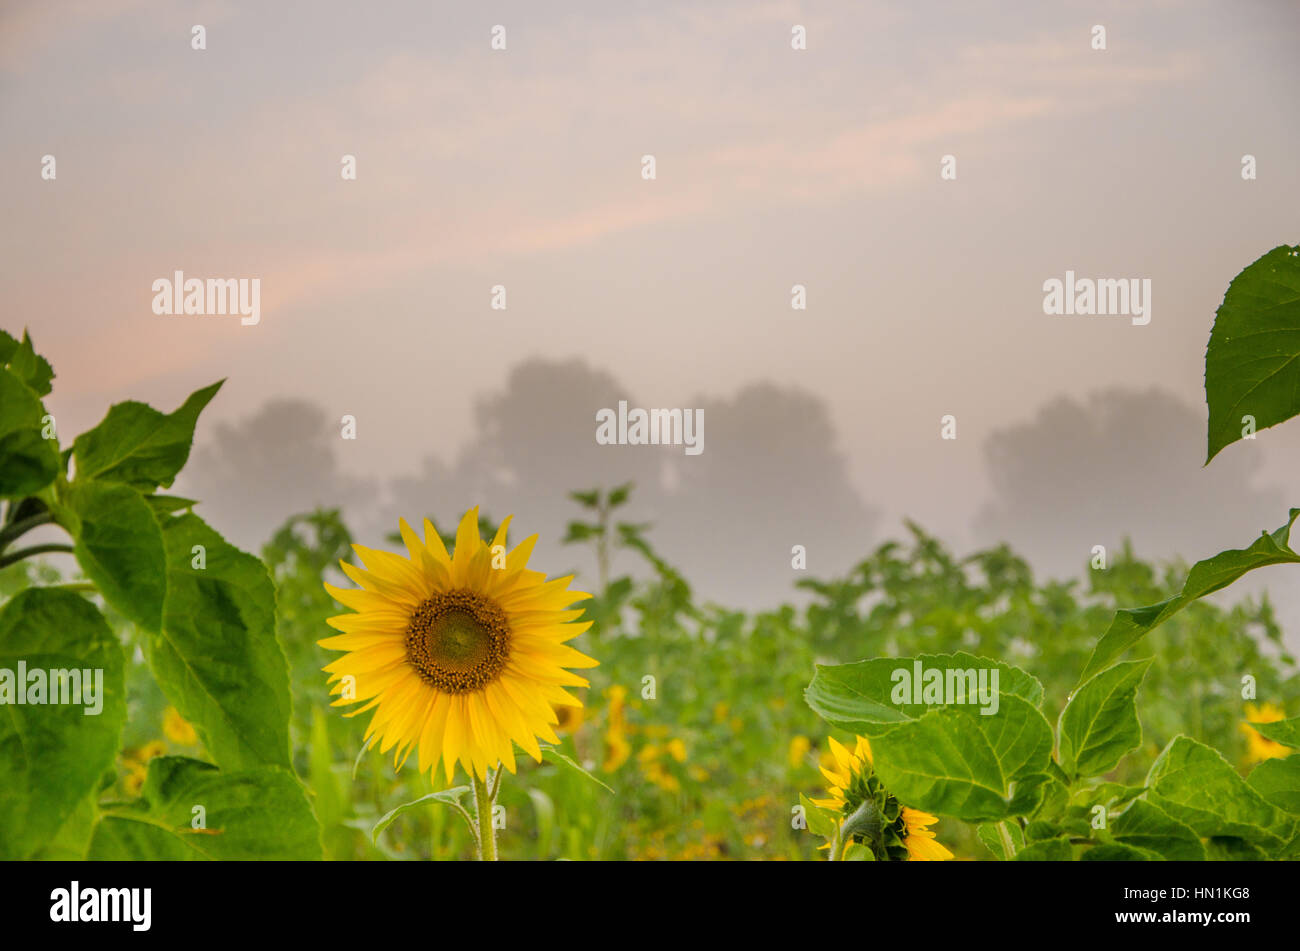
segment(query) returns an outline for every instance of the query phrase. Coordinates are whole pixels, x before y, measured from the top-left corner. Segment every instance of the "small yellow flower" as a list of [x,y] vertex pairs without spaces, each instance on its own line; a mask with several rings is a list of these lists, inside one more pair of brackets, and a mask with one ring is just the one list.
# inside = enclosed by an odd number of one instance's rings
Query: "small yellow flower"
[[573,706],[563,705],[555,708],[559,721],[555,728],[557,734],[571,734],[577,732],[584,720],[584,708]]
[[1246,757],[1247,763],[1255,763],[1274,758],[1284,758],[1292,752],[1290,748],[1265,737],[1251,727],[1249,723],[1268,723],[1280,721],[1286,718],[1285,711],[1272,703],[1264,702],[1257,706],[1252,703],[1245,704],[1246,720],[1239,725],[1240,730],[1245,734],[1248,746]]
[[803,735],[797,735],[792,738],[789,746],[788,757],[791,768],[798,768],[803,762],[809,751],[811,746],[809,738]]
[[666,747],[666,751],[676,762],[681,763],[685,762],[687,755],[687,750],[683,741],[679,738],[674,738],[667,743]]
[[182,746],[195,746],[198,742],[197,733],[192,725],[180,715],[176,708],[168,706],[164,712],[163,719],[163,732],[168,739]]
[[631,754],[631,746],[620,732],[609,731],[604,738],[605,757],[602,766],[603,772],[613,772],[623,765],[629,758]]

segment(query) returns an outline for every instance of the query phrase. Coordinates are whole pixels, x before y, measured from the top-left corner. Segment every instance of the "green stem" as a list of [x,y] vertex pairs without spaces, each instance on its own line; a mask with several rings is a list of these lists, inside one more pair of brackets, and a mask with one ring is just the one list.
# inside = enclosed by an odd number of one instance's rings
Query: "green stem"
[[0,570],[34,555],[45,553],[73,553],[73,547],[65,544],[44,544],[21,549],[0,558]]
[[47,511],[34,515],[10,525],[0,531],[0,550],[2,550],[26,532],[41,525],[48,524],[55,521],[53,513]]
[[485,861],[494,861],[498,860],[495,830],[493,824],[492,810],[493,800],[487,780],[481,781],[471,773],[471,783],[475,799],[476,815],[478,831],[479,859]]
[[1005,860],[1009,861],[1015,856],[1015,851],[1014,844],[1007,827],[1005,821],[997,823],[997,828],[1003,845]]

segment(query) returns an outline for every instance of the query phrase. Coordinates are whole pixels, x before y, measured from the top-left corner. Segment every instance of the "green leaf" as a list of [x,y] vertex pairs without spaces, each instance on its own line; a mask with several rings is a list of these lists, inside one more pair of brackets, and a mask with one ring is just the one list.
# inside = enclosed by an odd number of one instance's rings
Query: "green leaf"
[[1275,807],[1293,815],[1300,815],[1300,754],[1286,757],[1266,760],[1255,767],[1247,778],[1247,783],[1266,800]]
[[902,802],[915,808],[972,821],[994,821],[1031,812],[1041,800],[1043,787],[1049,780],[1048,770],[1053,740],[1050,724],[1032,704],[1016,696],[1002,696],[999,712],[992,716],[981,715],[976,708],[955,706],[934,710],[915,720],[907,721],[872,739],[874,766],[886,788]]
[[553,746],[546,744],[540,744],[540,749],[544,759],[566,766],[612,794],[615,794],[615,790],[592,774],[570,757]]
[[1271,250],[1234,277],[1219,307],[1206,351],[1205,387],[1209,413],[1207,462],[1227,446],[1243,437],[1243,416],[1253,416],[1256,430],[1274,426],[1300,413],[1300,246],[1280,246]]
[[1292,508],[1287,523],[1272,533],[1263,533],[1248,549],[1224,551],[1193,566],[1180,594],[1157,604],[1135,609],[1124,609],[1117,611],[1109,627],[1098,643],[1080,678],[1080,684],[1112,664],[1114,659],[1139,641],[1146,633],[1197,599],[1224,588],[1255,568],[1284,563],[1300,563],[1300,556],[1289,547],[1288,541],[1291,528],[1300,510]]
[[[101,774],[112,766],[125,716],[124,657],[119,641],[95,607],[82,596],[59,588],[28,588],[0,608],[0,775],[0,859],[24,859],[53,839],[65,821],[97,787]],[[50,671],[85,671],[102,671],[101,696],[87,698],[83,691],[80,703],[47,701],[55,699],[48,675]],[[45,672],[44,704],[18,703],[17,684],[20,663],[24,664],[29,687],[33,671]],[[60,679],[58,700],[73,700],[65,693]],[[87,713],[102,703],[98,713]],[[24,700],[34,699],[27,691]]]
[[1280,744],[1293,748],[1300,748],[1300,717],[1265,723],[1250,722],[1250,726],[1264,737]]
[[1109,833],[1116,843],[1148,851],[1168,860],[1205,860],[1206,854],[1200,838],[1194,830],[1151,803],[1143,800],[1133,802],[1118,816],[1109,823]]
[[433,792],[412,801],[404,803],[392,809],[378,820],[371,831],[372,841],[377,843],[380,835],[395,819],[407,812],[429,803],[440,803],[445,805],[460,806],[460,798],[470,791],[470,786],[458,786],[447,790]]
[[[213,758],[224,768],[237,769],[266,764],[290,767],[289,740],[290,697],[287,663],[277,638],[274,587],[260,560],[232,546],[194,514],[167,519],[163,531],[167,565],[167,587],[162,630],[148,639],[150,664],[163,691],[185,719],[193,724]],[[204,567],[199,567],[196,546],[200,546]]]
[[625,503],[629,497],[631,492],[634,487],[634,483],[629,482],[621,485],[610,491],[607,497],[607,506],[612,509]]
[[1015,861],[1070,861],[1073,857],[1073,849],[1068,839],[1063,837],[1034,842],[1015,855]]
[[1148,777],[1147,800],[1186,825],[1200,837],[1223,836],[1241,838],[1273,851],[1289,839],[1294,831],[1294,822],[1278,810],[1247,784],[1218,752],[1186,736],[1173,738],[1153,764]]
[[93,832],[98,821],[97,794],[92,793],[81,800],[53,837],[43,845],[32,857],[34,861],[84,861],[87,856]]
[[73,445],[77,480],[92,478],[100,481],[125,483],[147,493],[159,486],[169,487],[188,458],[197,419],[200,413],[221,387],[222,380],[192,394],[179,409],[170,414],[164,414],[143,403],[130,401],[113,405],[104,419],[94,428],[76,438]]
[[1075,693],[1063,710],[1059,719],[1059,758],[1062,768],[1070,778],[1104,774],[1115,768],[1124,755],[1141,744],[1141,728],[1136,711],[1136,691],[1151,663],[1149,659],[1118,664],[1094,676]]
[[174,514],[186,510],[192,510],[194,505],[199,504],[197,500],[174,496],[153,494],[143,497],[155,513],[160,516]]
[[312,860],[321,858],[319,828],[302,787],[290,771],[272,765],[227,773],[210,764],[183,757],[168,756],[151,759],[141,802],[107,811],[97,827],[91,844],[90,859],[166,858],[171,859],[205,859]]
[[1092,786],[1080,786],[1072,792],[1070,797],[1073,804],[1088,806],[1102,805],[1111,810],[1115,810],[1138,796],[1147,788],[1143,785],[1134,786],[1112,782],[1103,782]]
[[29,334],[25,329],[21,342],[0,329],[0,366],[6,367],[22,382],[39,397],[47,396],[52,390],[53,369],[45,358],[35,353]]
[[78,482],[61,486],[59,520],[74,538],[74,553],[81,568],[96,585],[109,603],[133,621],[149,630],[157,630],[161,624],[166,587],[166,558],[162,534],[152,509],[139,492],[125,485]]
[[[805,699],[809,706],[829,723],[854,733],[873,735],[895,724],[912,720],[935,708],[932,704],[910,702],[913,696],[906,688],[915,677],[915,663],[920,662],[923,671],[942,670],[947,680],[948,671],[989,670],[989,685],[992,680],[991,671],[998,670],[998,698],[1016,697],[1035,707],[1042,702],[1043,688],[1035,678],[1016,667],[963,652],[950,654],[922,654],[915,657],[881,658],[840,665],[817,665],[815,675],[805,692]],[[954,687],[964,690],[965,683],[954,675]],[[907,672],[908,684],[903,681],[896,671]],[[894,703],[895,695],[905,702]],[[969,702],[979,703],[977,696]]]
[[803,809],[808,829],[814,834],[829,841],[834,839],[838,828],[838,817],[829,810],[817,805],[801,793],[798,798]]
[[0,496],[17,498],[33,494],[50,484],[58,474],[60,463],[57,440],[42,438],[45,411],[37,395],[10,370],[0,367],[0,482]]
[[[981,824],[977,829],[977,835],[981,842],[992,852],[996,859],[1002,861],[1014,859],[1016,855],[1025,848],[1025,839],[1024,834],[1018,823],[1014,822],[990,823]],[[1002,835],[999,830],[999,824],[1006,830],[1012,842],[1012,854],[1007,856]]]
[[1262,861],[1268,859],[1268,855],[1257,846],[1244,839],[1233,837],[1222,836],[1209,838],[1206,842],[1207,857],[1211,861]]

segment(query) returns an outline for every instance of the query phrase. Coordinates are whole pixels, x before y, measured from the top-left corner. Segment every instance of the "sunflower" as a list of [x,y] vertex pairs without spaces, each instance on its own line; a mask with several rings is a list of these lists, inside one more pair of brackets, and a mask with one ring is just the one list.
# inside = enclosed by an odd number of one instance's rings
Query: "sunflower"
[[399,769],[416,750],[420,772],[435,769],[441,760],[449,784],[458,763],[481,780],[498,763],[515,772],[514,743],[540,762],[539,739],[556,744],[557,707],[582,705],[565,687],[587,687],[588,682],[567,668],[592,668],[598,663],[565,643],[589,628],[591,622],[575,623],[583,610],[567,610],[572,603],[591,595],[567,589],[572,576],[551,580],[525,566],[538,538],[534,534],[506,555],[504,545],[510,517],[502,523],[490,547],[479,536],[477,507],[461,519],[450,556],[433,524],[425,519],[423,542],[403,519],[399,526],[410,557],[353,545],[366,569],[342,563],[343,570],[361,589],[342,589],[326,583],[330,595],[355,612],[327,619],[341,634],[318,641],[323,647],[347,653],[327,666],[336,706],[368,701],[347,716],[375,709],[365,735],[385,754],[395,747],[394,762]]
[[1246,757],[1247,763],[1257,763],[1272,758],[1284,758],[1292,751],[1284,745],[1263,736],[1248,724],[1276,722],[1285,719],[1285,711],[1272,703],[1264,702],[1257,706],[1251,702],[1245,705],[1246,720],[1241,723],[1239,727],[1246,737],[1248,746]]
[[831,768],[822,765],[821,770],[829,784],[827,798],[811,800],[815,805],[837,811],[843,818],[852,815],[868,800],[872,801],[880,818],[880,827],[873,836],[855,835],[854,839],[869,847],[878,860],[905,859],[916,861],[937,861],[951,859],[954,855],[935,839],[935,832],[928,827],[938,821],[933,815],[901,805],[883,786],[874,771],[870,745],[866,737],[858,736],[852,752],[832,737],[827,737],[835,765]]
[[193,726],[181,716],[175,708],[168,706],[164,712],[163,721],[163,732],[168,739],[183,746],[195,746],[198,742],[198,736]]

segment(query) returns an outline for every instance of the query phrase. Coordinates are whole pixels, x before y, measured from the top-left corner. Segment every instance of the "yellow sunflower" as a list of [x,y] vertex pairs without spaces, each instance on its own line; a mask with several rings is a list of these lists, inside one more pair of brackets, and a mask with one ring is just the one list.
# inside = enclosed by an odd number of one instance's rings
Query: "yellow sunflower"
[[586,687],[589,683],[568,668],[593,668],[598,662],[564,643],[590,628],[591,622],[575,623],[583,612],[568,606],[591,595],[567,589],[572,576],[547,581],[544,574],[525,567],[538,538],[532,535],[507,554],[504,547],[510,518],[505,519],[489,547],[479,535],[477,507],[466,513],[457,530],[453,554],[449,555],[434,526],[425,519],[423,542],[403,519],[399,526],[410,557],[353,545],[366,569],[342,563],[343,570],[361,589],[344,589],[325,584],[330,595],[355,612],[327,619],[341,634],[318,641],[323,647],[347,653],[327,666],[336,706],[366,701],[348,716],[375,709],[364,738],[376,741],[382,754],[395,747],[394,762],[399,767],[417,749],[419,770],[434,770],[441,759],[449,784],[457,763],[481,779],[498,763],[515,772],[514,743],[540,762],[539,739],[556,744],[557,707],[582,705],[565,687]]
[[185,720],[175,708],[168,706],[164,712],[163,721],[163,732],[168,739],[183,746],[195,746],[198,742],[198,737],[194,727],[189,722]]
[[1245,704],[1246,721],[1242,722],[1239,727],[1246,737],[1248,746],[1246,757],[1248,763],[1256,763],[1272,758],[1282,758],[1288,756],[1291,752],[1290,748],[1265,737],[1248,724],[1253,723],[1267,723],[1280,721],[1286,718],[1285,710],[1269,702],[1264,702],[1257,706],[1252,703]]
[[914,861],[938,861],[951,859],[954,854],[936,840],[934,831],[927,827],[938,821],[933,815],[902,805],[883,786],[874,772],[872,752],[866,737],[858,736],[852,752],[832,737],[827,737],[834,762],[832,768],[820,767],[829,784],[827,798],[811,800],[815,805],[833,810],[846,817],[852,814],[868,799],[873,802],[881,818],[880,834],[872,841],[863,843],[871,848],[877,859],[906,859]]

